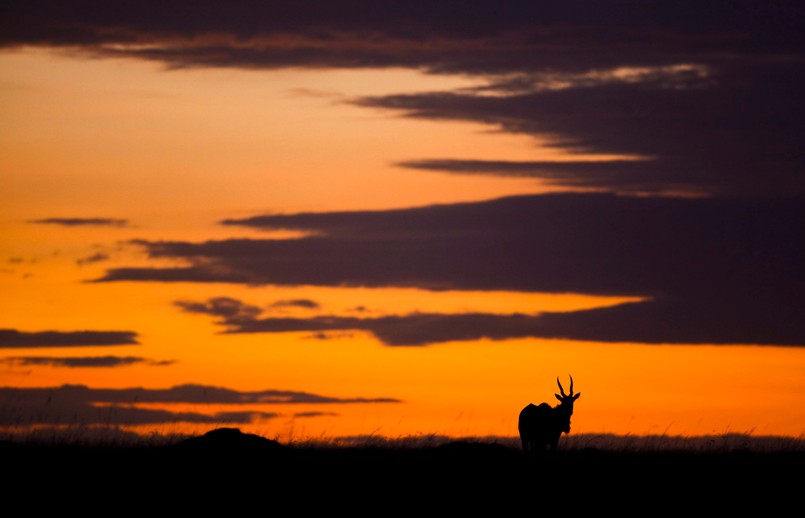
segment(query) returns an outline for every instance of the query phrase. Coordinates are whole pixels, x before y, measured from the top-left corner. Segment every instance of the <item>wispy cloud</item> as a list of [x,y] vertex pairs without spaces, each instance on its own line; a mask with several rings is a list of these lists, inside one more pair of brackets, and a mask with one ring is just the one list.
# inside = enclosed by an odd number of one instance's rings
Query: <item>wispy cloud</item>
[[47,224],[71,227],[80,226],[101,226],[124,227],[129,225],[129,221],[125,219],[101,218],[47,218],[41,219],[30,220],[30,223],[39,224]]
[[312,300],[308,299],[290,299],[286,300],[281,300],[273,302],[269,307],[272,308],[294,308],[313,309],[317,309],[320,307],[318,303]]
[[210,299],[206,302],[178,301],[175,304],[186,312],[208,314],[223,318],[228,321],[235,322],[243,320],[250,320],[259,315],[262,311],[259,307],[245,304],[239,300],[228,297],[217,297]]
[[115,389],[88,388],[82,385],[63,385],[59,387],[32,388],[0,387],[0,402],[4,411],[0,413],[0,426],[20,426],[19,415],[27,416],[24,424],[71,425],[91,426],[96,424],[135,425],[184,422],[201,423],[221,423],[246,424],[276,417],[277,413],[260,411],[242,410],[206,414],[195,412],[177,412],[140,408],[135,405],[145,403],[180,403],[208,405],[293,404],[305,403],[324,404],[395,403],[400,400],[388,398],[337,398],[302,392],[273,390],[250,392],[240,392],[219,387],[196,385],[183,385],[165,389],[145,389],[141,388]]
[[331,412],[298,412],[293,414],[294,417],[298,418],[315,417],[338,416],[339,414]]
[[76,260],[76,264],[80,266],[88,265],[89,264],[93,264],[109,260],[109,255],[105,253],[98,252],[89,256]]
[[90,330],[72,331],[21,331],[14,329],[0,329],[0,348],[21,348],[54,347],[103,346],[138,345],[137,333],[132,331],[94,331]]
[[17,356],[0,359],[0,363],[4,363],[16,366],[42,366],[76,368],[101,368],[131,366],[137,364],[143,364],[153,366],[167,366],[176,362],[172,360],[151,360],[146,358],[129,356],[124,357],[112,356],[78,357],[59,357],[37,356]]

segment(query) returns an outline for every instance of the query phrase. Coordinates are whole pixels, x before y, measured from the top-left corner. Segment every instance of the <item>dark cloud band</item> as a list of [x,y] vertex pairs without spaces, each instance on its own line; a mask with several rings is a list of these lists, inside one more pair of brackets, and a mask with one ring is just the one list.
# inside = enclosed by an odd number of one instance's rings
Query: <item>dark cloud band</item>
[[[693,193],[712,196],[805,195],[803,140],[805,136],[805,107],[800,99],[805,86],[805,9],[798,2],[710,1],[705,9],[695,0],[602,2],[591,0],[559,2],[508,1],[504,10],[494,1],[473,2],[412,0],[402,3],[389,0],[284,0],[267,3],[249,1],[220,4],[211,0],[130,3],[90,0],[77,9],[71,2],[10,0],[3,11],[0,47],[36,46],[68,49],[91,56],[126,57],[159,61],[171,67],[304,68],[406,68],[433,73],[448,73],[477,78],[479,86],[457,91],[391,95],[351,100],[366,108],[396,110],[406,116],[440,120],[464,120],[491,125],[502,131],[530,135],[570,152],[638,156],[642,164],[519,164],[490,163],[483,169],[490,174],[528,174],[566,189],[583,188],[642,194]],[[417,166],[477,174],[480,169],[460,156],[419,161]],[[67,225],[86,224],[93,220],[55,219],[44,221]]]
[[103,226],[124,227],[128,225],[128,220],[124,219],[100,218],[47,218],[41,219],[31,220],[31,223],[40,224],[48,224],[65,226],[69,227],[82,226]]
[[24,357],[11,357],[0,359],[0,363],[5,363],[16,366],[42,366],[76,368],[103,368],[127,366],[138,364],[156,365],[163,366],[169,365],[175,362],[169,361],[155,361],[140,357],[126,356],[128,357],[108,356],[86,357],[62,357],[26,356]]
[[683,62],[692,59],[729,59],[738,54],[762,55],[772,53],[798,54],[803,49],[803,9],[797,3],[711,1],[705,10],[694,0],[604,3],[588,0],[559,2],[507,1],[505,10],[492,0],[472,2],[412,0],[402,3],[391,0],[282,0],[269,2],[240,1],[223,4],[213,1],[142,2],[132,3],[97,0],[82,2],[80,10],[70,2],[11,0],[4,8],[0,44],[8,46],[39,45],[70,47],[101,55],[132,56],[162,61],[173,66],[236,66],[246,68],[296,66],[321,67],[406,67],[469,73],[485,73],[527,69],[579,69]]
[[30,425],[72,425],[76,426],[117,425],[173,424],[177,422],[246,424],[276,417],[277,413],[245,410],[222,412],[211,415],[194,412],[177,412],[140,408],[135,404],[148,403],[183,403],[205,405],[232,404],[243,406],[251,404],[296,404],[300,403],[323,404],[396,403],[400,400],[385,398],[336,398],[301,392],[272,390],[252,392],[240,392],[219,387],[196,385],[185,385],[164,389],[131,388],[127,389],[95,389],[80,385],[64,385],[59,387],[33,388],[0,387],[0,402],[5,410],[0,415],[0,426],[20,426],[19,415],[32,416],[25,421]]
[[[715,308],[706,303],[689,303],[663,298],[656,301],[647,301],[566,313],[549,312],[535,315],[517,314],[500,315],[477,313],[448,314],[418,313],[370,318],[343,317],[330,315],[307,318],[259,318],[255,315],[240,318],[223,315],[215,310],[215,298],[206,303],[196,303],[196,313],[206,306],[208,314],[219,317],[218,323],[225,326],[227,333],[313,332],[317,336],[342,331],[362,331],[370,333],[387,346],[421,346],[456,341],[499,340],[526,338],[585,340],[600,342],[625,342],[653,344],[738,344],[805,345],[805,337],[792,314],[788,315],[786,328],[768,324],[772,319],[767,316],[760,319],[740,308],[721,309],[718,321],[711,318]],[[178,304],[186,309],[188,304]]]
[[479,161],[454,158],[401,161],[402,166],[454,173],[533,177],[566,189],[584,188],[631,194],[689,194],[712,196],[805,196],[805,154],[800,143],[805,139],[805,105],[799,101],[799,93],[805,86],[805,63],[798,60],[767,64],[750,61],[713,68],[707,77],[696,77],[674,85],[651,76],[630,80],[569,84],[557,89],[541,89],[535,86],[513,93],[498,89],[495,95],[483,95],[472,92],[438,92],[365,98],[354,101],[361,106],[393,110],[409,117],[437,120],[456,120],[487,124],[507,133],[525,134],[548,142],[552,146],[581,156],[591,153],[633,157],[637,160],[571,160],[563,162],[533,161],[529,162]]
[[[698,199],[631,197],[597,194],[557,194],[506,198],[483,202],[384,211],[260,216],[223,222],[265,229],[283,228],[314,231],[315,237],[284,240],[235,240],[199,242],[139,242],[152,257],[179,259],[193,266],[168,270],[143,268],[112,269],[99,281],[159,281],[228,282],[254,284],[392,287],[417,287],[427,289],[500,290],[646,297],[645,304],[559,317],[543,318],[536,333],[540,336],[562,336],[607,341],[747,343],[805,346],[805,330],[797,313],[803,302],[800,286],[805,285],[805,249],[798,245],[805,232],[805,212],[799,199]],[[216,299],[214,305],[187,302],[183,309],[221,316],[246,331],[262,310],[232,300]],[[329,327],[316,320],[278,319],[264,325],[309,330],[367,328],[369,320],[336,321]],[[386,319],[370,330],[380,335],[395,322]],[[493,330],[500,319],[485,319]]]
[[137,333],[130,331],[50,331],[28,332],[11,329],[0,329],[0,348],[65,347],[100,346],[137,345]]

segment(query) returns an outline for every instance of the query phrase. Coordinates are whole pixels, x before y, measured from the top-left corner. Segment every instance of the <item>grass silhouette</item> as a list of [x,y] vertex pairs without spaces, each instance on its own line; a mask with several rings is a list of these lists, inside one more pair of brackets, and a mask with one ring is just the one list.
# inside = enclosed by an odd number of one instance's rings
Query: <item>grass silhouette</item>
[[[435,434],[420,434],[391,437],[375,434],[351,436],[333,436],[297,437],[284,441],[267,435],[241,432],[237,427],[217,426],[208,431],[192,434],[166,431],[160,432],[136,433],[117,426],[68,426],[64,427],[10,428],[0,432],[0,444],[7,446],[97,448],[156,448],[174,445],[192,438],[214,433],[218,430],[237,430],[241,436],[256,437],[300,449],[320,448],[371,449],[426,449],[457,443],[481,446],[493,445],[515,450],[521,450],[520,438],[513,436],[472,436],[458,437]],[[670,452],[687,453],[723,453],[738,452],[771,453],[805,452],[805,437],[761,436],[745,433],[727,433],[697,436],[669,435],[563,434],[560,439],[559,450],[566,452],[591,451],[646,453]]]
[[564,435],[556,452],[524,453],[516,437],[477,437],[455,438],[427,435],[386,438],[375,436],[304,439],[284,443],[234,428],[217,428],[199,436],[154,435],[132,440],[132,435],[90,434],[4,437],[0,444],[9,495],[46,475],[49,494],[67,498],[89,493],[147,508],[209,511],[215,507],[254,513],[254,505],[277,504],[275,499],[301,506],[299,511],[381,516],[478,514],[496,516],[522,511],[538,500],[551,499],[578,512],[597,511],[627,515],[713,514],[760,512],[769,517],[801,505],[802,468],[805,464],[805,439],[728,434],[706,437],[583,435]]

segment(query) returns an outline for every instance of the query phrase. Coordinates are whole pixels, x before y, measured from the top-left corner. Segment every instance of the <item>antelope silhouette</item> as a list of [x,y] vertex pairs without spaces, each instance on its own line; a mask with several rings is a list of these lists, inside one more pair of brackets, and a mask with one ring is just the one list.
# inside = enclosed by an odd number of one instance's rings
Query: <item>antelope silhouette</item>
[[561,433],[570,433],[570,421],[575,401],[582,393],[573,394],[573,379],[570,375],[569,395],[565,393],[557,376],[557,382],[560,393],[554,395],[560,402],[555,408],[544,402],[538,405],[529,404],[520,411],[518,422],[518,429],[524,452],[536,452],[545,451],[547,447],[554,452],[557,448]]

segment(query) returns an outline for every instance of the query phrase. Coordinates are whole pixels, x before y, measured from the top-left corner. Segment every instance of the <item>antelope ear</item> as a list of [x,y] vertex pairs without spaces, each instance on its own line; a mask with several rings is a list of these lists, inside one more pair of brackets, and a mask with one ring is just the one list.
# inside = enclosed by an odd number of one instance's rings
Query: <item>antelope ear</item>
[[579,397],[581,394],[582,393],[578,393],[574,396],[573,400],[574,398],[574,401],[579,398]]
[[555,396],[559,401],[563,401],[562,397],[559,394],[555,394]]

